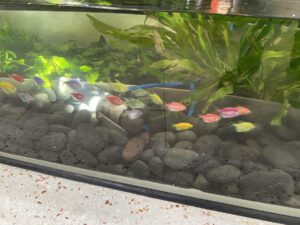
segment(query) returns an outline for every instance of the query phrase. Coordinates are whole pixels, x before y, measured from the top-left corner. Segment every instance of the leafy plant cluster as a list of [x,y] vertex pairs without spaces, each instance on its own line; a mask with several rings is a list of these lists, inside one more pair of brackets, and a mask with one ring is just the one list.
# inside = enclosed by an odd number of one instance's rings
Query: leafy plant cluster
[[126,30],[116,28],[102,22],[93,17],[89,16],[92,23],[97,30],[103,34],[110,35],[119,40],[125,40],[143,48],[154,48],[160,56],[160,60],[151,63],[146,69],[151,73],[166,81],[181,80],[186,82],[199,81],[195,92],[188,97],[187,101],[201,101],[205,104],[204,113],[212,103],[228,95],[233,94],[283,103],[282,111],[272,121],[273,125],[278,125],[290,106],[300,107],[299,84],[300,60],[299,56],[300,32],[298,28],[299,22],[294,20],[262,19],[216,16],[210,16],[188,13],[155,13],[148,16],[160,25],[139,25]]
[[[4,22],[0,27],[0,74],[4,75],[12,73],[17,73],[25,75],[27,77],[32,77],[37,76],[43,79],[45,82],[44,86],[49,89],[52,85],[52,81],[57,78],[62,76],[67,77],[79,77],[90,83],[94,83],[101,80],[109,82],[117,79],[124,82],[135,83],[139,80],[143,82],[148,80],[142,78],[144,63],[142,59],[144,57],[150,60],[154,60],[157,55],[153,49],[141,51],[138,47],[118,42],[107,43],[104,37],[100,36],[99,40],[87,46],[80,46],[72,40],[60,45],[52,45],[39,40],[37,36],[33,34],[32,35],[15,29],[8,23]],[[146,76],[150,82],[150,76]]]

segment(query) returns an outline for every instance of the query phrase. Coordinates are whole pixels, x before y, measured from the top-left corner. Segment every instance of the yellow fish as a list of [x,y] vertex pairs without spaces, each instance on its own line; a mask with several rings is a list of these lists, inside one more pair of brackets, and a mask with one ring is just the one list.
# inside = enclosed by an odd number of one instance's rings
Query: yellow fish
[[194,127],[193,126],[193,125],[189,123],[176,123],[178,124],[174,124],[173,126],[177,131],[181,131],[188,130]]
[[124,93],[128,91],[128,86],[122,83],[111,83],[111,88],[112,86],[113,91],[120,93]]
[[255,129],[255,125],[249,122],[242,122],[234,124],[233,125],[236,131],[237,132],[241,133],[242,132],[247,132],[252,130]]
[[163,102],[159,95],[155,94],[149,94],[149,96],[152,102],[157,105],[162,105],[163,103]]
[[3,92],[8,95],[13,94],[16,92],[17,88],[12,84],[8,82],[4,81],[3,81],[1,82],[0,83],[0,87]]

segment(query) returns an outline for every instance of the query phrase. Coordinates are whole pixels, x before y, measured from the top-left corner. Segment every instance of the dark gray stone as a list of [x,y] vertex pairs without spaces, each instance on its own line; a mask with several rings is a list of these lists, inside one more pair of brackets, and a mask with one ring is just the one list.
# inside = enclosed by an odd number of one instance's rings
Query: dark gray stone
[[175,170],[182,170],[187,168],[191,168],[193,166],[193,162],[197,160],[199,155],[196,153],[190,150],[181,149],[175,148],[173,148],[169,150],[166,155],[163,159],[164,163],[169,167]]
[[261,133],[257,138],[257,142],[258,142],[260,146],[264,147],[270,145],[280,145],[281,143],[281,141],[273,135],[268,133],[262,132]]
[[43,137],[38,141],[36,143],[36,149],[40,150],[53,151],[57,152],[61,151],[65,149],[67,144],[67,138],[65,134],[64,133],[52,132]]
[[91,113],[87,110],[83,110],[76,112],[76,113],[72,121],[71,126],[72,128],[76,128],[82,123],[86,123],[90,121],[91,119]]
[[220,145],[221,141],[219,137],[215,135],[206,135],[201,137],[194,143],[193,150],[195,151],[199,154],[205,156],[213,156],[217,150]]
[[133,119],[133,120],[126,116],[121,119],[121,125],[125,130],[134,135],[141,133],[144,129],[144,122],[142,118]]
[[248,147],[243,145],[239,145],[238,144],[234,145],[230,148],[228,148],[222,152],[222,158],[228,160],[242,161],[243,160],[251,160],[255,161],[260,155],[261,154],[259,150],[252,147]]
[[275,168],[289,168],[300,169],[300,154],[297,154],[299,150],[300,149],[294,149],[294,150],[284,146],[285,145],[278,146],[272,145],[274,146],[268,146],[263,149],[263,156],[265,160],[269,163]]
[[159,157],[152,157],[148,162],[149,167],[151,172],[156,176],[161,177],[163,176],[164,169],[164,165],[162,161]]
[[79,162],[80,164],[84,166],[84,168],[91,168],[95,167],[98,163],[98,162],[95,156],[92,155],[89,151],[85,151],[80,149],[76,149],[76,151],[74,151],[74,154],[76,158]]
[[164,175],[164,180],[172,184],[174,184],[180,186],[187,187],[191,187],[193,183],[194,178],[192,174],[188,172],[178,171],[167,171]]
[[154,155],[153,149],[148,149],[144,151],[143,151],[140,157],[140,159],[147,163]]
[[178,141],[186,141],[195,142],[197,140],[197,136],[196,135],[193,131],[187,130],[188,131],[184,131],[178,132],[175,134],[177,142]]
[[282,202],[283,204],[293,208],[300,208],[300,195],[295,195],[287,199]]
[[222,165],[220,162],[215,159],[210,159],[206,161],[200,164],[201,165],[194,166],[193,171],[195,171],[197,173],[206,173]]
[[6,121],[1,121],[0,124],[0,138],[3,142],[3,143],[7,142],[14,143],[17,145],[31,149],[33,149],[34,145],[34,144],[26,135],[22,127],[17,124]]
[[58,132],[67,134],[71,129],[68,127],[63,125],[57,124],[51,124],[49,127],[49,131],[52,132]]
[[108,140],[104,139],[109,135],[105,134],[107,135],[100,134],[100,133],[92,124],[88,123],[82,123],[77,127],[75,136],[77,141],[79,145],[83,150],[87,150],[92,152],[94,153],[98,153],[103,150],[104,150],[107,144]]
[[197,189],[203,190],[207,190],[207,188],[208,188],[210,184],[206,178],[201,174],[199,174],[196,178],[193,184],[193,187]]
[[47,134],[49,128],[48,123],[45,119],[45,118],[38,117],[34,117],[29,119],[24,122],[24,131],[27,137],[33,140],[38,140]]
[[279,125],[281,126],[271,126],[270,128],[273,134],[279,138],[284,141],[289,141],[296,140],[297,138],[297,136],[295,132],[289,128],[283,125]]
[[206,174],[207,179],[210,181],[218,183],[227,183],[235,181],[240,177],[241,173],[239,169],[231,165],[224,165],[219,167],[218,167],[210,171]]
[[122,148],[121,150],[119,146],[115,146],[108,148],[104,150],[100,153],[99,153],[97,157],[100,163],[104,163],[113,164],[120,163],[122,160]]
[[43,150],[39,151],[39,157],[44,160],[51,162],[58,162],[59,160],[59,153],[52,151],[46,150]]
[[286,173],[282,171],[278,170],[272,171],[255,171],[246,175],[240,176],[240,193],[245,197],[250,199],[257,200],[261,201],[262,199],[269,198],[276,200],[276,198],[283,199],[287,199],[294,194],[294,183],[292,177]]
[[171,145],[173,145],[175,143],[176,139],[176,138],[173,132],[168,131],[166,132],[160,132],[155,134],[151,136],[151,141],[152,143],[159,139],[166,139],[167,142]]
[[136,160],[131,166],[131,170],[132,170],[135,176],[140,177],[148,177],[150,174],[150,170],[147,164],[140,160]]
[[193,146],[193,144],[189,141],[181,141],[177,142],[174,146],[174,148],[179,148],[183,149],[192,150]]
[[69,165],[75,165],[78,161],[75,156],[71,151],[65,150],[61,152],[59,156],[60,159],[62,164]]
[[122,147],[126,145],[129,139],[128,138],[125,134],[120,131],[111,129],[108,129],[108,132],[110,136],[113,143],[119,146],[123,146]]
[[220,185],[219,189],[223,192],[222,193],[230,194],[234,194],[238,193],[239,190],[238,185],[236,182],[232,182],[230,183],[224,183],[220,184]]
[[165,138],[161,138],[159,139],[154,139],[156,140],[152,143],[152,147],[154,154],[160,157],[166,156],[165,155],[170,148],[169,144],[168,143]]

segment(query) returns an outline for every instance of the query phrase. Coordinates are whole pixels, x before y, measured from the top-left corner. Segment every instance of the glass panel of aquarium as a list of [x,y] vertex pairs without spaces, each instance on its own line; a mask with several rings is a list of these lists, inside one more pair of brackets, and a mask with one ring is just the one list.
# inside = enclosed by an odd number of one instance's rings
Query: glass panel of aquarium
[[140,14],[89,12],[64,12],[46,11],[10,10],[0,10],[0,146],[2,159],[9,159],[114,182],[217,203],[293,217],[299,221],[300,193],[300,40],[299,20],[290,19],[212,15],[190,12],[155,12]]

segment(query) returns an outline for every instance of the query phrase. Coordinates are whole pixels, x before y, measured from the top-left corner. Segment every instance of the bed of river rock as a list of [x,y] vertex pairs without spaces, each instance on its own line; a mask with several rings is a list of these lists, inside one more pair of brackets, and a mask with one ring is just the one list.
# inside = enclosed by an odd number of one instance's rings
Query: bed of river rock
[[[104,126],[99,122],[92,121],[90,112],[83,110],[69,114],[65,112],[63,103],[55,103],[42,108],[38,108],[34,106],[26,107],[19,101],[2,101],[0,109],[0,149],[6,152],[92,170],[100,171],[175,185],[187,188],[195,188],[207,192],[247,199],[251,200],[300,208],[300,133],[296,132],[295,123],[291,123],[294,128],[286,126],[271,129],[265,128],[258,131],[237,136],[231,134],[227,135],[222,129],[220,124],[208,125],[195,118],[189,119],[194,126],[191,130],[176,132],[167,126],[179,120],[178,116],[166,116],[161,112],[148,112],[148,118],[134,120],[124,119],[121,125],[127,130],[128,134]],[[151,132],[143,130],[143,121],[148,122]],[[154,113],[163,117],[155,117]]]

